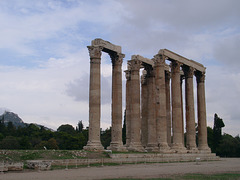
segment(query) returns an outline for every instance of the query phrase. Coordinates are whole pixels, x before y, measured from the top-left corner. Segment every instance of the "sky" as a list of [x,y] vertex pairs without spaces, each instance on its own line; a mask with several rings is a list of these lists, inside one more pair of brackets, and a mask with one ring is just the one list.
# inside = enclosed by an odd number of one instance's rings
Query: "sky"
[[[206,94],[207,118],[208,126],[212,127],[215,112],[222,118],[225,124],[223,132],[236,136],[240,133],[240,110],[239,106],[240,92],[240,0],[204,0],[200,1],[194,0],[147,0],[43,0],[0,0],[0,114],[6,110],[16,113],[27,123],[38,123],[56,130],[61,124],[70,124],[75,127],[81,119],[85,127],[88,126],[88,118],[89,60],[88,47],[93,39],[100,38],[122,47],[122,52],[125,56],[122,69],[126,71],[126,63],[135,53],[151,59],[161,49],[166,48],[188,58],[203,64],[206,68]],[[101,75],[102,87],[101,126],[104,130],[111,125],[111,75],[112,67],[110,58],[107,53],[102,53]],[[125,78],[123,72],[123,111],[125,107]]]

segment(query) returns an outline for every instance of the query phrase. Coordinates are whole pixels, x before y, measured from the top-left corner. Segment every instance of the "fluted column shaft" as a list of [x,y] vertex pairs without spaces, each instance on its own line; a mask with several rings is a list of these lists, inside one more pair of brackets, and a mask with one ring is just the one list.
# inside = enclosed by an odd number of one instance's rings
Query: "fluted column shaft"
[[89,137],[88,141],[87,146],[84,147],[84,149],[89,150],[103,150],[103,146],[101,145],[100,138],[100,127],[101,107],[101,76],[100,72],[101,56],[101,52],[102,48],[100,47],[88,46],[90,57],[90,78],[89,99]]
[[[141,78],[142,78],[141,81],[141,138],[142,146],[145,147],[147,146],[148,140],[148,90],[147,79],[146,74],[143,74]],[[145,73],[146,71],[144,70],[143,72]]]
[[117,151],[121,151],[123,149],[122,134],[122,64],[124,55],[123,54],[119,54],[113,53],[115,54],[110,54],[110,56],[112,60],[112,122],[111,137],[111,141],[109,149]]
[[172,79],[171,83],[172,101],[172,116],[173,134],[173,141],[172,148],[177,150],[177,151],[184,148],[183,146],[182,139],[182,128],[181,123],[182,117],[181,119],[182,114],[181,103],[181,99],[180,80],[180,65],[178,62],[174,61],[173,60],[171,65],[172,71]]
[[160,151],[164,151],[169,149],[169,147],[167,141],[167,128],[166,109],[166,100],[165,73],[165,57],[161,55],[157,55],[155,56],[154,57],[155,69],[155,73],[156,95],[156,111],[157,131],[157,137],[158,145],[160,149]]
[[157,142],[157,138],[156,123],[156,119],[155,102],[155,80],[154,73],[152,67],[149,67],[148,70],[147,79],[148,97],[148,104],[147,108],[148,112],[147,120],[148,124],[148,139],[147,146],[146,150],[150,152],[158,151]]
[[207,139],[207,130],[206,113],[206,109],[205,90],[205,74],[204,74],[201,72],[198,71],[194,74],[196,74],[197,82],[197,98],[198,116],[198,148],[200,151],[211,152],[208,146]]
[[130,70],[127,70],[125,71],[126,75],[126,147],[128,147],[130,143],[131,137],[131,75]]
[[181,127],[182,133],[181,131],[182,135],[182,142],[184,147],[185,145],[184,142],[185,144],[184,137],[184,123],[183,108],[183,96],[182,87],[184,76],[182,75],[180,75],[180,84],[181,98]]
[[133,151],[143,151],[143,148],[141,144],[141,131],[140,133],[141,128],[140,109],[140,83],[139,72],[140,66],[141,64],[139,60],[134,59],[130,61],[131,63],[131,139],[130,144],[128,148],[128,150]]
[[194,101],[194,97],[193,82],[193,78],[194,70],[192,67],[184,66],[183,71],[184,69],[185,79],[185,86],[186,110],[186,141],[187,139],[186,143],[187,149],[192,150],[196,150],[196,135],[195,124],[195,120]]
[[171,110],[170,95],[170,76],[171,76],[169,71],[165,71],[165,80],[166,96],[166,112],[167,128],[167,142],[170,147],[171,143],[171,125],[172,127],[171,123],[172,125],[171,120]]

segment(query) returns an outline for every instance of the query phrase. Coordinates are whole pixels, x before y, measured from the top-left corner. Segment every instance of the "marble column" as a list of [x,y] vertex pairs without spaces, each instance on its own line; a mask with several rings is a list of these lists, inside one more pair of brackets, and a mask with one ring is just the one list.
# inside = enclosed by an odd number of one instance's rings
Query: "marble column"
[[127,68],[129,69],[125,71],[126,79],[126,145],[124,146],[128,147],[130,143],[131,137],[131,75],[130,68]]
[[184,77],[185,76],[181,74],[180,77],[180,84],[181,98],[181,127],[182,133],[181,131],[182,136],[182,140],[183,146],[185,146],[184,133],[184,123],[183,108],[183,97],[182,86]]
[[167,142],[170,147],[171,145],[171,129],[172,125],[171,120],[171,109],[170,94],[170,81],[171,75],[169,71],[165,71],[165,81],[166,97],[166,112],[167,128]]
[[110,55],[112,62],[112,119],[111,138],[111,142],[109,147],[107,148],[115,151],[126,151],[126,147],[123,147],[122,136],[122,64],[124,56],[124,54],[111,53]]
[[154,56],[155,79],[156,89],[156,117],[157,125],[156,123],[157,129],[157,140],[160,152],[164,152],[169,151],[170,148],[169,147],[167,141],[167,128],[166,109],[166,100],[165,73],[165,57],[161,55],[157,54],[159,55]]
[[156,121],[155,101],[155,79],[154,72],[151,66],[148,66],[147,71],[147,79],[148,97],[148,101],[147,108],[148,114],[147,118],[148,126],[148,138],[146,150],[149,152],[157,152],[158,150],[157,140]]
[[147,73],[146,70],[144,70],[142,71],[141,82],[141,138],[142,146],[145,147],[147,146],[147,141],[148,143],[147,137],[148,139],[148,89],[146,73]]
[[138,151],[143,152],[144,150],[141,143],[141,127],[140,108],[140,83],[139,72],[141,63],[140,61],[136,59],[133,59],[130,61],[131,65],[131,139],[128,148],[129,151]]
[[173,138],[172,149],[176,151],[177,152],[185,152],[185,149],[182,142],[182,128],[181,123],[182,117],[181,119],[182,114],[181,104],[181,99],[180,80],[180,63],[176,61],[172,60],[171,67],[171,73],[172,78],[171,83],[172,101],[172,118]]
[[206,113],[206,109],[205,90],[205,74],[201,72],[197,71],[196,70],[195,76],[196,74],[197,86],[197,98],[198,116],[198,150],[202,153],[210,153],[211,151],[209,147],[208,148],[207,137],[207,130]]
[[101,53],[102,47],[94,46],[88,46],[88,48],[90,56],[90,78],[89,99],[89,137],[87,145],[83,148],[86,150],[96,151],[100,151],[104,149],[100,141],[100,132],[101,102],[101,76],[100,72],[101,72],[100,66],[101,62]]
[[187,66],[183,66],[183,69],[185,77],[185,96],[186,102],[185,100],[186,112],[186,148],[192,152],[197,152],[196,143],[196,139],[195,120],[194,101],[193,76],[194,72],[194,69],[191,67]]

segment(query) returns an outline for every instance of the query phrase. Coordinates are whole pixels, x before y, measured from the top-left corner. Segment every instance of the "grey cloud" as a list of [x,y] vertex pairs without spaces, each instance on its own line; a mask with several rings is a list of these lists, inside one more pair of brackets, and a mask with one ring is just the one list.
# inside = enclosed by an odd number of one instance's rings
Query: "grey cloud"
[[[79,101],[83,101],[88,102],[89,100],[89,74],[86,73],[79,79],[74,80],[74,81],[67,84],[66,94],[69,96],[74,98],[74,100]],[[111,102],[111,77],[103,77],[102,75],[101,80],[101,102],[102,104],[106,104]]]
[[240,34],[237,34],[223,39],[218,43],[216,45],[214,49],[214,54],[217,60],[218,60],[224,63],[225,65],[234,67],[239,68],[240,64],[240,59],[239,61],[240,54],[240,50],[239,52],[240,46]]

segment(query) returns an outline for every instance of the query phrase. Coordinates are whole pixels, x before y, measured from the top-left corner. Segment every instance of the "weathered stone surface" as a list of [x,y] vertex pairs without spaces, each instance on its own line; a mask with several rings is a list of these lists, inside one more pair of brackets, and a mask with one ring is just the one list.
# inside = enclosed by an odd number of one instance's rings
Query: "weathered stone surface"
[[113,52],[121,53],[121,46],[118,46],[111,43],[107,41],[105,41],[99,38],[92,40],[91,45],[94,46],[100,46],[108,50],[115,51]]
[[42,170],[50,170],[51,168],[51,166],[52,162],[50,161],[34,160],[30,160],[28,161],[27,162],[27,168],[31,169]]

